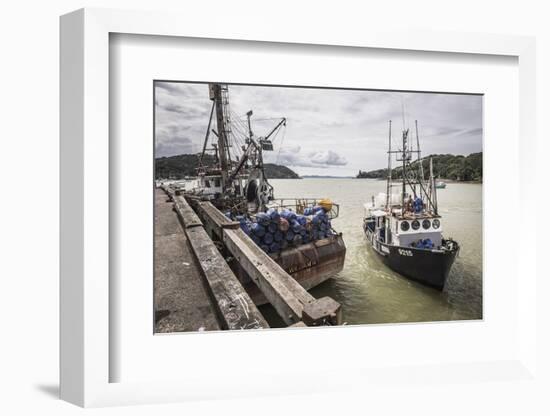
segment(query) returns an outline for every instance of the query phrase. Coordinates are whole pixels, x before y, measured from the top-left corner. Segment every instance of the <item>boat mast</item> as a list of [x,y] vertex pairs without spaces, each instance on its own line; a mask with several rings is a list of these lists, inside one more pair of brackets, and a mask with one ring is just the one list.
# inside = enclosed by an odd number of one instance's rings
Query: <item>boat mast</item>
[[204,141],[203,146],[202,152],[199,158],[199,169],[202,169],[203,165],[203,159],[205,154],[208,141],[211,128],[211,124],[215,107],[215,101],[213,100],[208,124]]
[[216,114],[217,124],[218,152],[220,164],[220,168],[222,177],[222,189],[226,189],[227,183],[228,173],[231,168],[231,161],[229,149],[230,122],[229,118],[228,99],[228,89],[227,85],[217,84],[209,84],[210,94],[210,99],[214,101]]
[[391,165],[391,126],[392,122],[390,119],[389,124],[389,135],[388,156],[388,167],[387,182],[386,203],[386,209],[388,209],[391,213],[391,199],[390,195],[391,189],[392,172]]
[[402,139],[402,144],[403,148],[402,153],[402,191],[401,200],[402,214],[404,214],[405,210],[404,199],[405,201],[406,185],[406,171],[407,147],[407,138],[408,130],[403,130]]
[[433,199],[432,204],[434,211],[435,215],[438,215],[437,191],[436,188],[435,183],[435,179],[433,175],[433,160],[430,156],[430,186],[432,190],[432,195]]
[[[422,183],[424,183],[424,176],[423,165],[421,157],[421,152],[419,143],[418,126],[417,120],[415,120],[416,141],[417,143],[417,160],[419,164],[420,178]],[[423,186],[421,186],[420,189],[420,196],[422,199],[423,190]]]

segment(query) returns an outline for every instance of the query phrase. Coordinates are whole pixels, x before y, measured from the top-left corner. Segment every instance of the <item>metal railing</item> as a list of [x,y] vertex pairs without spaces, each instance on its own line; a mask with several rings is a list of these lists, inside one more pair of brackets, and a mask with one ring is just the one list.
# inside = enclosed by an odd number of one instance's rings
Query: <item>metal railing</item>
[[[277,198],[269,202],[272,204],[276,204],[278,207],[283,208],[291,209],[298,214],[303,214],[305,209],[309,207],[313,207],[319,204],[319,202],[324,198]],[[338,217],[339,213],[339,204],[333,202],[331,210],[327,214],[330,220]]]

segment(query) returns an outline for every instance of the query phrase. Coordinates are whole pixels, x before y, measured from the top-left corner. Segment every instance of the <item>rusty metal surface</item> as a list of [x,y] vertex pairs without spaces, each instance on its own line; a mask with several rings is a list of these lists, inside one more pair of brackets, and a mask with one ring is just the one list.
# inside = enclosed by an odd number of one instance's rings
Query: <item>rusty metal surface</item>
[[[333,277],[343,269],[345,257],[346,249],[342,236],[339,235],[332,238],[316,241],[318,242],[308,244],[305,253],[309,256],[308,259],[300,259],[301,252],[294,249],[289,250],[288,256],[283,256],[277,255],[273,256],[274,260],[284,268],[288,267],[287,271],[294,269],[295,271],[289,274],[305,289],[309,290],[316,286]],[[236,273],[239,278],[245,285],[246,290],[254,301],[256,305],[262,305],[269,302],[257,288],[246,279],[246,273],[237,269]],[[306,268],[311,258],[317,259],[317,262]],[[301,263],[302,267],[297,267],[293,260]],[[310,251],[315,251],[314,256]]]

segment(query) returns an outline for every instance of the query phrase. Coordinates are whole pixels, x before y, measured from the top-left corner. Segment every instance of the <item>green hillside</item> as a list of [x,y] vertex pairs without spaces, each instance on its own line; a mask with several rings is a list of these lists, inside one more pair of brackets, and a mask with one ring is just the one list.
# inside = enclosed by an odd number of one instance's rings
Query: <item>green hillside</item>
[[[180,179],[186,176],[196,176],[196,170],[198,166],[198,156],[195,154],[184,154],[174,156],[157,158],[155,161],[155,179],[162,179],[170,178],[174,179]],[[273,164],[264,164],[265,172],[267,177],[271,179],[300,179],[299,175],[285,166]],[[211,155],[205,155],[203,164],[208,165],[214,163],[214,157]]]
[[[425,174],[429,174],[429,159],[432,158],[433,162],[433,171],[436,178],[460,181],[482,181],[483,175],[483,157],[481,152],[471,154],[467,156],[446,154],[444,155],[431,155],[422,160]],[[366,172],[360,170],[356,178],[370,178],[377,179],[386,178],[387,174],[387,169],[380,169]],[[392,170],[392,177],[399,180],[402,176],[402,167],[397,167]],[[413,168],[418,166],[418,162],[412,163]]]

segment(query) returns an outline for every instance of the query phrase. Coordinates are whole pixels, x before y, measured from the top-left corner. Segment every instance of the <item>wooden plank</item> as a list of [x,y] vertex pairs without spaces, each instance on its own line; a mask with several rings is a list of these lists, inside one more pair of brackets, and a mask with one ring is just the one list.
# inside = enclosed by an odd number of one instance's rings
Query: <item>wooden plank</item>
[[201,220],[195,212],[191,207],[183,196],[173,196],[174,206],[179,218],[183,225],[185,229],[204,225]]
[[269,326],[226,262],[213,243],[203,227],[192,227],[185,230],[194,253],[199,263],[203,274],[207,281],[211,294],[216,301],[218,308],[219,318],[224,329],[254,329],[269,328]]
[[184,228],[189,228],[203,225],[200,219],[184,197],[175,192],[174,189],[169,186],[165,185],[161,185],[161,189],[165,192],[174,203],[174,208]]
[[164,184],[159,187],[162,189],[172,200],[172,198],[175,194],[175,193],[174,189],[167,185],[164,185]]
[[236,229],[240,227],[239,222],[233,221],[228,218],[211,203],[206,201],[207,202],[200,202],[197,207],[205,223],[205,227],[214,234],[221,240],[223,239],[223,229],[225,228]]
[[342,316],[340,304],[329,297],[322,297],[304,307],[303,314],[303,321],[305,325],[310,326],[335,325],[340,325],[342,322]]
[[316,299],[306,291],[272,259],[264,252],[241,230],[224,229],[224,242],[227,248],[264,294],[284,321],[290,325],[301,320],[304,305]]

